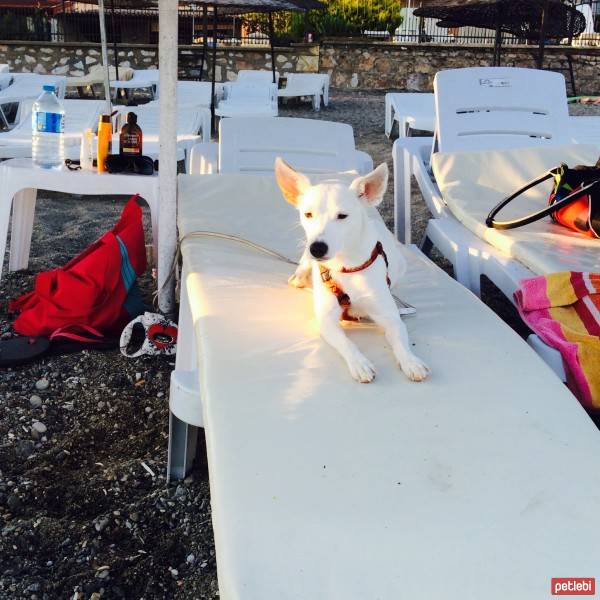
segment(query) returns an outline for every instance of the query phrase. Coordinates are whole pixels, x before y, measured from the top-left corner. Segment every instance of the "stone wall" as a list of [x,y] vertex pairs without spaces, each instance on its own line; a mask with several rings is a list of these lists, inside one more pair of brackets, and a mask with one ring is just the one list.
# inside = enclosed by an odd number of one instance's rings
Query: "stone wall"
[[[8,63],[11,71],[20,72],[49,73],[76,77],[86,74],[91,67],[101,62],[100,48],[97,44],[81,43],[68,43],[58,44],[38,43],[0,42],[0,63]],[[270,48],[242,47],[218,49],[216,59],[216,77],[218,81],[227,81],[234,80],[239,69],[271,69],[271,57]],[[276,49],[276,65],[280,73],[299,71],[304,72],[317,72],[319,65],[319,45],[300,44],[295,46]],[[118,48],[119,66],[143,69],[158,67],[158,50],[156,46],[136,45]],[[179,70],[181,79],[197,79],[201,73],[203,58],[202,47],[194,46],[179,46]],[[204,63],[205,72],[210,76],[210,71],[206,64],[211,62],[207,53]],[[109,62],[114,65],[114,52],[109,48]]]
[[[276,64],[279,72],[326,72],[331,75],[333,87],[349,89],[383,89],[431,91],[435,73],[442,69],[470,66],[488,66],[493,53],[490,47],[470,45],[406,45],[365,41],[325,41],[319,44],[300,44],[290,47],[276,49]],[[0,63],[9,63],[11,70],[80,76],[100,61],[100,50],[97,44],[67,43],[59,45],[39,43],[0,42]],[[551,48],[546,49],[546,65],[554,69],[565,68],[567,52],[572,58],[579,94],[600,94],[600,48]],[[216,74],[217,81],[233,80],[239,69],[270,69],[271,59],[269,48],[244,47],[218,48]],[[157,46],[132,45],[118,49],[119,65],[135,68],[156,68],[158,64]],[[179,70],[181,79],[199,78],[202,65],[202,48],[195,46],[179,46]],[[502,58],[504,64],[511,66],[534,67],[538,49],[525,46],[507,47]],[[113,64],[112,48],[108,55]]]
[[[336,41],[325,41],[320,47],[320,71],[330,73],[333,87],[349,89],[391,89],[421,91],[432,91],[434,75],[438,70],[471,66],[490,66],[492,58],[492,47],[472,45],[436,45],[432,44],[408,45],[372,42]],[[567,53],[572,57],[578,94],[600,94],[600,48],[548,47],[546,51],[545,66],[559,71],[567,66]],[[534,68],[538,49],[531,46],[512,46],[505,49],[502,55],[502,65]]]

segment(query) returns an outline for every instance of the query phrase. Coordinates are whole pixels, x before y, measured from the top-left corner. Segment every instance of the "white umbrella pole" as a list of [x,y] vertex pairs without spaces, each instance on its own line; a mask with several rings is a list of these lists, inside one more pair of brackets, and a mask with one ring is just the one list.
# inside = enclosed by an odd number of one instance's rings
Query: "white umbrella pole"
[[172,314],[175,308],[174,289],[174,278],[169,278],[169,284],[165,285],[169,275],[177,244],[176,210],[177,180],[177,112],[178,45],[178,2],[171,0],[159,0],[159,83],[160,87],[159,100],[160,118],[159,141],[159,173],[160,207],[159,219],[158,270],[159,308],[164,314]]
[[[102,60],[104,68],[104,83],[106,103],[106,114],[110,115],[112,111],[110,95],[109,67],[108,56],[106,32],[105,21],[105,17],[104,0],[98,0],[98,6],[100,30]],[[115,55],[115,61],[119,58]]]

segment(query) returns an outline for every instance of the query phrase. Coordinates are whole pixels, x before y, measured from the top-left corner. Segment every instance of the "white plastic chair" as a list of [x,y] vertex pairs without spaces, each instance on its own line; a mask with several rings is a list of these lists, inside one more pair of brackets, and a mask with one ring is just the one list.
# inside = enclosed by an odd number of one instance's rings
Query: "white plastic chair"
[[392,134],[395,122],[398,122],[398,133],[399,137],[408,137],[410,130],[413,129],[433,132],[435,121],[435,113],[434,94],[405,92],[406,93],[387,93],[385,96],[385,133],[389,138]]
[[301,73],[289,73],[287,76],[287,83],[285,87],[278,90],[278,98],[301,97],[312,97],[313,110],[320,111],[321,97],[324,97],[325,79],[321,74]]
[[159,90],[159,69],[148,69],[146,70],[134,70],[132,78],[126,81],[114,80],[110,80],[110,85],[114,99],[121,89],[126,93],[130,90],[143,89],[150,90],[153,99],[158,98]]
[[[237,77],[237,82],[260,84],[269,84],[273,83],[273,75],[272,70],[239,70]],[[280,74],[276,70],[275,75],[275,83],[279,83]]]
[[308,173],[323,173],[355,170],[362,174],[372,170],[373,164],[371,157],[365,153],[356,150],[352,127],[346,124],[310,119],[283,118],[234,118],[221,120],[219,128],[219,144],[199,144],[192,148],[189,174],[227,173],[272,174],[276,157],[281,156],[296,168]]
[[274,84],[248,84],[240,82],[225,83],[225,99],[220,101],[215,112],[216,115],[222,117],[230,117],[269,116],[274,117],[278,115],[277,96],[277,86]]

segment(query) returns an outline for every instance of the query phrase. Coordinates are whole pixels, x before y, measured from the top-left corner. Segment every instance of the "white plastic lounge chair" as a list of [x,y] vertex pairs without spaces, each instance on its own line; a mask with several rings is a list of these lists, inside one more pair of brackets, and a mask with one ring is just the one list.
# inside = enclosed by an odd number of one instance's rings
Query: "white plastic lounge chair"
[[[239,70],[237,77],[237,82],[256,84],[273,84],[273,75],[271,70]],[[277,85],[279,82],[280,74],[276,70],[275,74],[275,78]]]
[[127,81],[122,81],[110,80],[110,86],[115,98],[121,89],[126,93],[130,90],[142,89],[149,90],[153,99],[158,97],[159,89],[159,73],[158,69],[149,69],[145,70],[134,70],[132,78]]
[[[600,481],[592,475],[600,468],[600,435],[583,410],[560,382],[547,376],[547,367],[488,308],[422,256],[406,250],[409,270],[402,294],[419,312],[406,323],[421,355],[432,367],[431,379],[421,384],[409,383],[397,369],[381,332],[367,326],[353,329],[350,334],[380,369],[372,385],[358,385],[350,378],[342,361],[319,337],[314,324],[311,294],[286,285],[293,267],[231,240],[202,237],[182,241],[183,271],[177,360],[171,386],[170,475],[181,478],[194,456],[197,426],[205,429],[220,597],[288,600],[325,598],[349,600],[410,598],[429,599],[543,600],[549,597],[550,578],[557,573],[597,574]],[[235,234],[297,259],[301,249],[297,212],[283,201],[272,178],[219,175],[179,178],[179,236],[201,230]]]
[[30,73],[12,73],[12,84],[0,91],[0,102],[4,102],[3,98],[18,98],[22,99],[31,98],[37,98],[41,93],[44,85],[54,85],[59,99],[64,98],[65,92],[66,77],[55,75],[42,75]]
[[[565,81],[561,74],[531,69],[486,67],[458,69],[439,72],[434,81],[436,103],[440,110],[437,116],[435,150],[450,151],[503,148],[550,144],[564,144],[572,142],[568,112]],[[416,177],[429,209],[436,218],[444,213],[444,205],[439,200],[439,191],[431,179],[429,160],[432,150],[432,138],[401,138],[395,141],[393,150],[395,185],[395,201],[397,232],[399,239],[410,242],[409,221],[403,213],[409,206],[411,174]]]
[[[181,108],[186,108],[198,106],[206,107],[210,107],[211,103],[212,83],[210,82],[190,81],[177,81],[177,94],[178,106]],[[215,96],[218,101],[224,96],[224,84],[216,82],[215,87]],[[150,106],[154,105],[158,106],[159,100],[154,100],[147,103],[146,105]]]
[[297,73],[289,73],[287,76],[287,83],[285,87],[278,90],[278,98],[303,97],[312,97],[313,110],[320,111],[321,99],[324,94],[325,81],[321,74]]
[[433,132],[435,124],[435,115],[434,94],[426,93],[387,93],[385,96],[385,133],[389,138],[392,134],[393,129],[396,121],[398,122],[398,131],[399,137],[408,137],[411,129],[413,129]]
[[[212,84],[209,82],[187,81],[179,81],[177,84],[177,93],[178,109],[207,109],[211,107]],[[211,135],[211,116],[209,111],[203,110],[201,113],[203,119],[202,124],[202,133],[204,142],[209,142]],[[223,96],[223,84],[216,84],[215,90],[215,94],[217,101]],[[143,105],[148,107],[152,106],[159,107],[159,101],[155,100]]]
[[222,120],[219,127],[219,143],[199,144],[192,149],[189,173],[199,174],[216,173],[245,173],[262,174],[273,173],[274,161],[277,156],[282,156],[295,167],[311,173],[322,173],[354,170],[360,173],[367,173],[373,168],[371,156],[356,150],[352,127],[346,124],[310,119],[280,118],[251,118],[235,117]]
[[[87,88],[93,90],[92,86],[104,83],[104,77],[105,69],[103,65],[93,65],[87,74],[79,77],[66,77],[66,88],[77,88],[81,96],[83,88]],[[127,81],[131,80],[134,74],[134,70],[130,68],[119,67],[118,71],[119,81]],[[117,72],[116,67],[112,66],[109,69],[109,80],[116,80]]]
[[[105,102],[98,100],[84,100],[69,99],[61,101],[65,109],[65,128],[64,145],[66,158],[79,159],[81,137],[84,130],[88,128],[96,130],[99,116],[105,107]],[[23,115],[19,123],[11,130],[4,132],[0,132],[0,159],[23,157],[31,157],[31,146],[32,142],[31,123],[29,117],[33,100],[22,102],[21,110]]]
[[278,115],[277,94],[277,86],[274,84],[250,84],[233,82],[225,84],[225,99],[220,101],[215,112],[216,115],[222,117],[263,117],[267,116],[274,117]]
[[[569,142],[571,138],[564,80],[561,74],[532,70],[517,69],[462,69],[437,73],[435,84],[437,112],[436,143],[442,151],[460,156],[463,151],[534,146],[552,148]],[[404,183],[406,198],[410,197],[408,172],[413,172],[434,217],[428,224],[423,248],[428,251],[433,244],[452,263],[456,279],[479,295],[481,275],[487,275],[511,300],[521,278],[550,272],[550,263],[545,270],[524,268],[520,258],[507,254],[491,259],[496,253],[461,224],[438,187],[439,182],[430,178],[424,155],[430,147],[430,140],[421,150],[421,155],[414,151],[409,152],[403,143],[394,146],[395,173],[408,165],[398,182]],[[563,380],[565,375],[559,353],[542,344],[536,336],[532,336],[531,343]],[[406,233],[409,228],[408,203],[399,201],[396,193],[398,226]],[[472,176],[483,178],[482,168],[487,172],[498,170],[498,165],[491,160],[478,166]],[[573,258],[569,270],[587,270],[591,263]],[[509,193],[520,186],[513,182],[522,180],[517,172],[507,181]],[[534,153],[525,168],[539,166]],[[465,187],[460,186],[460,193],[469,193],[469,182],[465,180]],[[541,173],[525,170],[533,178]],[[482,207],[492,208],[482,198]],[[557,163],[562,162],[558,155],[552,155]],[[567,148],[559,151],[568,157]],[[506,185],[496,188],[507,190]],[[432,157],[435,165],[437,153]]]

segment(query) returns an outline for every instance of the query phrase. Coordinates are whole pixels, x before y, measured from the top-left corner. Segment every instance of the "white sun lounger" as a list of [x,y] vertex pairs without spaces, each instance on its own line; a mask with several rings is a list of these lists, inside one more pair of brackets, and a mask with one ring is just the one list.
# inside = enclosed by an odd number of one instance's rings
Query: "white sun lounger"
[[225,99],[220,101],[214,113],[220,117],[274,117],[278,115],[277,94],[277,88],[276,84],[251,83],[239,82],[225,83],[224,89],[225,93]]
[[[402,212],[409,206],[411,175],[415,176],[433,216],[438,217],[443,204],[438,203],[439,191],[431,179],[430,158],[433,151],[449,151],[504,148],[551,144],[586,143],[600,144],[600,117],[569,117],[564,76],[556,73],[531,69],[478,67],[443,71],[436,75],[435,84],[440,112],[437,116],[436,139],[430,138],[399,138],[394,145],[394,200],[398,239],[410,241],[409,221]],[[431,116],[436,119],[435,106]]]
[[[211,82],[199,81],[186,81],[177,81],[177,95],[178,107],[182,108],[186,108],[198,106],[210,108],[211,104],[212,85]],[[215,83],[215,95],[217,100],[222,99],[224,92],[224,84],[220,83]],[[147,103],[146,106],[158,106],[160,101],[154,100]]]
[[153,99],[158,98],[159,88],[159,69],[147,69],[145,70],[134,70],[132,78],[126,81],[116,80],[110,80],[110,86],[115,99],[120,90],[127,92],[130,90],[142,89],[149,90]]
[[42,92],[43,85],[51,85],[55,86],[56,94],[60,99],[64,98],[66,77],[57,75],[43,75],[31,73],[11,73],[13,80],[11,85],[0,92],[0,102],[3,102],[3,97],[20,98],[37,98]]
[[408,92],[404,93],[387,93],[385,96],[385,132],[388,137],[391,136],[395,122],[398,121],[398,127],[399,137],[408,137],[409,133],[411,129],[429,131],[433,132],[435,124],[435,116],[434,95],[430,93],[415,93]]
[[[77,88],[81,90],[84,88],[92,88],[93,85],[104,84],[104,76],[105,70],[104,65],[99,64],[92,66],[87,74],[77,77],[66,77],[66,88]],[[134,74],[134,70],[130,68],[119,67],[118,72],[119,77],[118,81],[127,81],[131,80]],[[116,80],[117,76],[117,69],[113,66],[109,66],[109,80]]]
[[278,98],[303,97],[312,97],[313,110],[320,111],[321,99],[325,95],[326,78],[328,82],[328,76],[316,73],[288,73],[286,87],[278,89]]
[[[86,100],[69,99],[61,101],[65,109],[65,132],[64,136],[65,158],[78,159],[80,154],[81,137],[84,130],[88,128],[96,130],[99,116],[105,107],[104,101],[96,100]],[[31,148],[32,142],[31,123],[29,117],[33,100],[23,101],[21,109],[23,116],[18,124],[12,129],[5,132],[0,132],[0,158],[32,157]]]
[[[268,85],[273,83],[273,75],[272,70],[239,70],[237,77],[237,82],[240,82],[254,84],[264,84]],[[279,84],[280,75],[277,70],[275,73],[275,83]]]
[[[445,153],[456,154],[458,163],[464,151],[498,148],[538,147],[528,155],[529,164],[521,165],[522,172],[500,168],[494,159],[470,165],[474,170],[470,175],[479,181],[498,170],[504,183],[495,187],[508,193],[517,189],[524,173],[527,180],[535,178],[552,165],[537,157],[543,148],[547,148],[550,162],[578,161],[578,149],[560,148],[555,155],[551,149],[570,141],[572,134],[568,112],[564,79],[561,74],[525,69],[495,69],[463,69],[438,73],[435,82],[437,111],[436,144]],[[395,172],[397,176],[395,196],[397,223],[407,238],[410,223],[408,198],[411,172],[415,175],[426,202],[434,217],[428,224],[423,247],[427,252],[433,245],[452,263],[456,279],[479,296],[481,276],[486,275],[511,299],[521,279],[561,269],[557,262],[542,269],[523,264],[521,257],[497,251],[458,221],[455,210],[440,191],[438,178],[431,179],[426,163],[427,144],[418,151],[402,142],[394,147]],[[565,374],[559,353],[542,343],[536,336],[531,336],[530,343],[564,381]],[[598,270],[600,264],[582,260],[575,251],[567,262],[569,270]],[[453,193],[469,195],[473,187],[471,179],[465,177],[463,183],[454,177]],[[596,146],[583,154],[589,159],[599,151]],[[398,188],[404,184],[405,201],[399,200]],[[493,206],[482,196],[481,207],[489,209]],[[542,251],[537,244],[533,253]],[[538,226],[546,227],[548,223],[544,222]],[[489,235],[498,240],[494,232]],[[437,153],[433,153],[435,165]]]
[[273,174],[275,157],[282,156],[295,167],[310,173],[322,173],[353,170],[363,174],[368,172],[374,167],[370,155],[356,149],[352,127],[346,124],[310,119],[283,118],[251,118],[236,117],[222,120],[219,126],[219,143],[199,144],[192,149],[189,174],[228,173]]
[[[400,373],[382,334],[372,327],[355,327],[348,333],[377,365],[378,377],[372,385],[355,384],[339,356],[319,338],[314,320],[311,294],[286,285],[294,267],[230,240],[203,237],[184,240],[178,355],[171,388],[170,475],[181,477],[191,463],[198,426],[205,429],[220,597],[224,599],[301,600],[307,599],[352,600],[401,598],[459,600],[548,599],[551,576],[569,574],[599,577],[600,481],[593,475],[600,467],[600,435],[577,402],[518,336],[472,295],[421,255],[405,250],[410,269],[400,293],[417,308],[417,315],[406,322],[417,351],[432,367],[431,379],[421,384],[411,383]],[[301,252],[301,232],[296,211],[283,200],[272,177],[217,175],[179,178],[179,236],[202,230],[235,234],[297,259]]]

